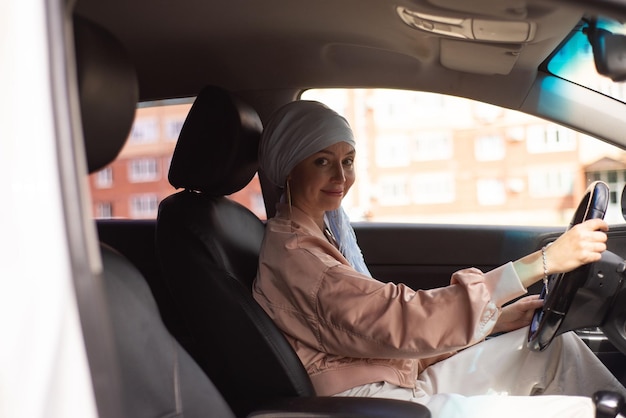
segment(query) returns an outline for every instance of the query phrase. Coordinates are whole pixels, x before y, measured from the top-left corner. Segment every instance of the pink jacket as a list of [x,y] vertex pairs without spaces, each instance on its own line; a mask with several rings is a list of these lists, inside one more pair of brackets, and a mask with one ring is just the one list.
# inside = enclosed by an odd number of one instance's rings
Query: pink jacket
[[314,221],[294,206],[291,215],[288,207],[279,204],[277,216],[268,221],[253,292],[255,298],[283,332],[303,363],[318,394],[322,396],[332,395],[363,384],[384,381],[403,387],[414,387],[417,376],[425,367],[485,338],[490,332],[498,317],[502,304],[526,292],[510,263],[486,273],[474,268],[464,269],[453,274],[450,286],[437,289],[415,291],[402,284],[384,283],[355,271],[343,256],[325,237]]

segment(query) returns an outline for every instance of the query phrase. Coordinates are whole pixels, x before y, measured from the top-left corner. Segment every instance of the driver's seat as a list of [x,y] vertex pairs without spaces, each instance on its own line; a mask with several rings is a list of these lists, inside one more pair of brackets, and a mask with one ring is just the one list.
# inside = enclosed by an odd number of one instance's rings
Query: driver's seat
[[264,233],[264,223],[248,209],[226,197],[244,187],[257,172],[257,151],[262,125],[257,112],[236,96],[220,88],[210,86],[203,89],[196,98],[181,131],[170,166],[169,179],[172,186],[184,189],[164,199],[160,204],[156,232],[157,254],[180,317],[166,322],[180,324],[172,332],[215,383],[238,414],[245,413],[255,404],[273,397],[315,396],[312,384],[299,359],[279,330],[252,297],[251,285],[256,273],[260,248]]
[[257,149],[262,127],[258,114],[236,96],[220,88],[206,87],[197,97],[183,126],[170,167],[169,180],[174,187],[185,189],[161,201],[157,223],[157,252],[180,317],[168,322],[186,325],[172,331],[212,380],[239,417],[269,401],[306,402],[315,413],[306,416],[322,416],[332,410],[344,417],[402,417],[423,418],[431,416],[427,408],[416,403],[367,398],[317,397],[309,377],[298,357],[279,329],[252,296],[251,286],[256,274],[259,253],[264,233],[264,223],[249,210],[226,197],[242,188],[252,179],[257,169]]

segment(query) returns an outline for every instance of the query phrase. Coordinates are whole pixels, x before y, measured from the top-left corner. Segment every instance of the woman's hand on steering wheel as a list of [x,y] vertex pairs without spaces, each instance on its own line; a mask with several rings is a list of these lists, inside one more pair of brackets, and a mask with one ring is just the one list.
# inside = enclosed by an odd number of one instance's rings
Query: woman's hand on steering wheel
[[546,249],[546,257],[548,274],[563,273],[571,271],[583,265],[600,260],[602,252],[606,250],[608,223],[601,219],[590,219],[572,227],[562,235]]
[[[548,275],[570,272],[583,265],[597,261],[601,258],[601,253],[606,250],[608,225],[603,219],[590,219],[571,227],[546,249],[546,266],[548,270]],[[512,263],[524,287],[528,288],[544,276],[544,266],[541,251],[537,251]]]
[[522,283],[526,287],[543,277],[545,282],[539,297],[545,300],[543,307],[535,311],[528,331],[527,347],[534,351],[542,351],[548,346],[555,336],[573,328],[561,329],[561,325],[567,320],[569,309],[580,289],[588,279],[593,263],[602,259],[602,254],[606,249],[608,225],[603,219],[609,203],[610,191],[607,183],[596,181],[590,184],[575,211],[568,229],[552,245],[513,263]]

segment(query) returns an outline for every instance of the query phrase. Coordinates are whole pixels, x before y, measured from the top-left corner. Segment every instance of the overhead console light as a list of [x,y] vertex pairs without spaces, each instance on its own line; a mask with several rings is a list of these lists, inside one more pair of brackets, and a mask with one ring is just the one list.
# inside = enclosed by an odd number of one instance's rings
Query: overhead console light
[[428,14],[416,12],[403,7],[397,7],[397,11],[402,20],[411,27],[431,33],[450,37],[487,42],[520,43],[526,43],[534,40],[536,25],[532,22],[495,20],[472,18],[459,18]]

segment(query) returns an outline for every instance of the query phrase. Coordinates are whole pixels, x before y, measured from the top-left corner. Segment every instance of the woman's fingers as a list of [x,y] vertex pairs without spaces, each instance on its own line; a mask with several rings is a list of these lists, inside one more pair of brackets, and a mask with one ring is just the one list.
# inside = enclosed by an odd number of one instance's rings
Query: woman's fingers
[[602,219],[590,219],[578,225],[582,225],[588,227],[593,230],[597,230],[608,231],[609,229],[608,223]]

